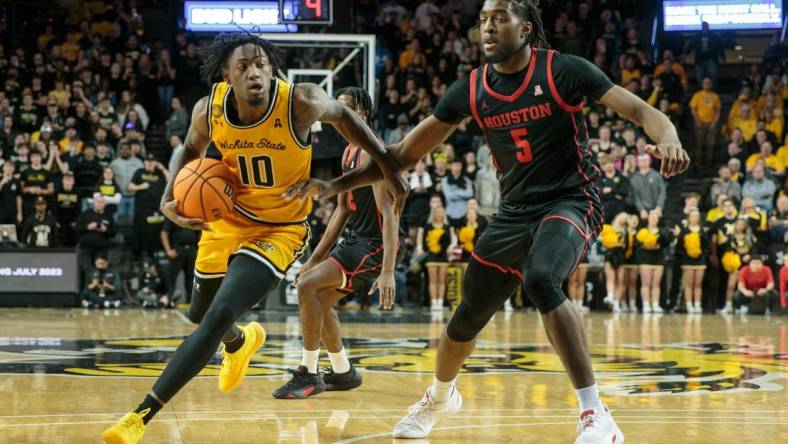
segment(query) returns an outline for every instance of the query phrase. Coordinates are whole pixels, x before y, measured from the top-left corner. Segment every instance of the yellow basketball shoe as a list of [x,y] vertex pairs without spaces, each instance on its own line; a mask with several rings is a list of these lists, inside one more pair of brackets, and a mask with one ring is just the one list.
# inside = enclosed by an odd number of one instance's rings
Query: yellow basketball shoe
[[239,349],[232,353],[222,350],[223,358],[219,376],[219,387],[221,391],[226,392],[232,391],[240,385],[247,371],[251,359],[264,342],[266,337],[266,333],[262,326],[256,322],[251,322],[245,326],[237,326],[244,333],[244,343]]
[[141,414],[134,412],[130,412],[125,415],[115,424],[103,431],[102,435],[103,439],[106,444],[137,444],[146,430]]

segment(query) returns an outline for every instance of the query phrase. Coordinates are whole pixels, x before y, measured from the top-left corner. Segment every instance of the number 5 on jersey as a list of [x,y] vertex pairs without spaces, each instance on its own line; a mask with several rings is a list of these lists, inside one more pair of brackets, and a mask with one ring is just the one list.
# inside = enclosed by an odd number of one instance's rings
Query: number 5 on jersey
[[519,149],[516,156],[519,163],[528,163],[532,161],[533,157],[532,151],[530,143],[526,138],[527,134],[527,128],[517,128],[511,130],[510,133],[514,143]]
[[269,156],[263,155],[248,157],[244,155],[237,155],[238,169],[241,183],[246,187],[257,188],[273,188],[274,182],[272,160]]

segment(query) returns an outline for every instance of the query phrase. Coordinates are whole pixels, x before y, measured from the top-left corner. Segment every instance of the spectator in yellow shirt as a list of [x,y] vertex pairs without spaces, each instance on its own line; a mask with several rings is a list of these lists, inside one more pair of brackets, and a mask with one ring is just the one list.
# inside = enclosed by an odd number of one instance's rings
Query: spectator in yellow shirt
[[772,81],[768,86],[764,88],[764,94],[759,97],[754,107],[758,114],[760,114],[769,106],[775,109],[783,109],[784,104],[782,98],[776,95],[776,88]]
[[760,116],[765,122],[764,130],[765,129],[775,135],[776,140],[782,139],[784,127],[783,118],[783,113],[782,109],[776,109],[772,106],[767,104]]
[[751,141],[757,130],[757,120],[749,103],[745,102],[740,104],[739,110],[739,114],[733,118],[731,127],[740,129],[744,139],[747,142]]
[[636,66],[634,57],[630,55],[626,59],[625,66],[621,73],[621,82],[620,82],[622,86],[626,85],[632,80],[639,80],[641,76],[641,71]]
[[65,60],[71,63],[75,63],[78,58],[78,54],[80,50],[80,46],[77,42],[78,33],[69,33],[66,38],[67,40],[60,46],[61,54]]
[[776,155],[784,165],[788,165],[788,135],[787,133],[784,137],[784,141],[782,146],[778,149]]
[[719,95],[712,91],[712,81],[710,77],[705,77],[702,82],[702,89],[694,94],[690,102],[690,106],[694,119],[695,143],[695,154],[694,158],[700,164],[710,165],[713,161],[716,131],[716,127],[719,120],[721,109],[721,101]]
[[[725,214],[722,208],[725,201],[729,200],[729,197],[725,193],[720,193],[716,195],[716,206],[708,211],[706,218],[706,222],[710,225],[714,224],[718,220],[722,218]],[[734,216],[737,216],[737,211],[734,207]]]
[[80,139],[76,130],[74,127],[68,127],[65,132],[64,136],[58,143],[61,153],[64,154],[68,153],[74,155],[81,153],[83,145],[83,141]]
[[54,81],[55,85],[53,90],[49,91],[48,96],[53,101],[57,104],[59,108],[65,108],[69,106],[70,94],[64,87],[64,82],[62,78],[58,78]]
[[674,60],[672,52],[669,50],[665,50],[663,54],[663,61],[655,67],[654,73],[654,77],[659,77],[667,72],[671,72],[679,77],[682,87],[686,88],[688,84],[687,76],[682,66]]
[[751,91],[750,87],[743,87],[738,96],[730,108],[727,121],[727,128],[725,133],[726,137],[735,128],[734,121],[740,114],[740,108],[743,103],[746,103],[753,107],[758,103],[751,98]]
[[420,44],[417,39],[413,39],[407,44],[407,49],[400,54],[399,61],[399,65],[402,70],[406,69],[408,65],[413,64],[424,67],[426,64],[426,59],[420,50]]
[[758,163],[762,159],[764,167],[770,170],[775,175],[782,175],[785,171],[785,167],[778,157],[773,154],[773,149],[772,144],[768,141],[764,141],[761,145],[759,153],[754,153],[748,157],[745,163],[746,171],[750,173]]

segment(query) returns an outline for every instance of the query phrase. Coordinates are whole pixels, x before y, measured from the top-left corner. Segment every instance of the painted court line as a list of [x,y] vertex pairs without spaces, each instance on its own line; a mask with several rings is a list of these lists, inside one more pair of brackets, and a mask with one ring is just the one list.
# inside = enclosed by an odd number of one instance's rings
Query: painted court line
[[[262,414],[271,413],[275,414],[284,413],[303,413],[307,414],[327,412],[332,413],[337,411],[352,412],[365,412],[369,413],[384,412],[407,412],[407,407],[391,409],[344,409],[340,408],[307,410],[303,409],[250,410],[204,411],[170,412],[159,412],[157,416],[176,415],[213,415]],[[614,413],[622,412],[650,414],[655,412],[704,413],[728,413],[741,415],[752,414],[758,414],[787,413],[788,409],[778,410],[760,410],[748,409],[744,410],[732,409],[640,409],[611,408]],[[60,414],[12,415],[0,415],[0,419],[27,418],[68,417],[97,416],[121,416],[128,412],[110,412],[108,413],[82,413]],[[476,411],[493,412],[523,411],[525,409],[507,408],[485,408],[469,409],[463,408],[460,412],[472,412]],[[545,408],[531,411],[532,413],[547,412],[559,412],[563,411],[576,412],[577,408]]]
[[[641,417],[617,417],[617,422],[624,424],[628,423],[633,424],[741,424],[740,417],[727,417],[732,421],[718,421],[713,418],[669,417],[662,417],[654,416],[643,422]],[[66,422],[51,422],[8,424],[1,424],[0,428],[12,428],[86,425],[111,423],[111,421],[68,421]],[[333,417],[329,416],[289,417],[277,416],[260,416],[254,417],[232,418],[239,422],[269,420],[327,420]],[[512,419],[531,418],[535,419],[548,418],[575,418],[575,415],[570,416],[512,416],[508,417],[490,416],[469,416],[449,418],[458,420],[481,419],[499,419],[508,418]],[[213,418],[188,418],[160,419],[155,422],[159,423],[202,422],[224,421],[228,418]],[[748,418],[747,425],[788,425],[788,422],[780,421],[775,421],[770,418]],[[374,416],[352,417],[349,419],[360,420],[400,419],[403,415],[390,415],[388,416]],[[522,425],[536,425],[559,424],[548,422],[529,422]],[[450,426],[443,429],[468,428],[464,426]],[[521,425],[515,424],[500,424],[497,426],[508,426]],[[473,427],[486,427],[485,423]],[[571,420],[572,425],[577,420]]]
[[[554,422],[532,423],[491,424],[481,424],[454,426],[436,427],[432,431],[451,430],[481,429],[492,428],[519,427],[549,426],[547,425],[577,425],[576,421],[570,422]],[[347,439],[335,442],[334,444],[349,444],[375,438],[388,437],[392,436],[390,431],[388,432],[366,435]],[[658,421],[619,421],[615,421],[620,424],[671,424],[670,422]],[[732,424],[741,425],[741,421],[732,421],[728,422],[693,422],[693,424]],[[757,425],[781,425],[785,423],[757,423]],[[754,422],[749,424],[756,425]]]

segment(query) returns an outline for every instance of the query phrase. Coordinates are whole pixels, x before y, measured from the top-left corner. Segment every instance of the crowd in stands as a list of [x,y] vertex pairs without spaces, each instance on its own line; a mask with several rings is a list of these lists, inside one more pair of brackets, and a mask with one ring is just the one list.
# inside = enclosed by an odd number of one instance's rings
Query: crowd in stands
[[[786,46],[777,36],[733,90],[719,76],[726,42],[706,27],[681,46],[652,48],[644,38],[645,24],[633,0],[583,1],[541,0],[546,37],[554,49],[589,59],[613,80],[669,116],[677,126],[694,163],[689,175],[707,179],[700,193],[687,193],[681,214],[666,214],[669,184],[659,175],[657,161],[646,154],[647,134],[613,111],[590,101],[585,106],[589,141],[586,149],[598,159],[602,172],[598,182],[606,213],[605,226],[587,259],[570,281],[569,295],[582,307],[590,305],[584,291],[587,266],[604,269],[605,301],[613,311],[701,310],[730,309],[764,298],[763,310],[784,307],[788,269],[780,269],[788,230],[788,141],[784,129],[788,82],[785,66]],[[208,89],[199,74],[198,36],[178,31],[171,41],[146,39],[142,17],[131,2],[53,5],[42,33],[0,44],[0,155],[3,165],[0,181],[0,224],[16,225],[18,242],[32,248],[77,247],[85,305],[109,306],[130,298],[145,306],[172,305],[177,273],[185,272],[183,297],[188,301],[198,234],[168,223],[158,211],[158,202],[173,165],[166,165],[171,153],[182,149],[191,107]],[[447,87],[482,63],[477,18],[480,2],[472,0],[390,1],[354,3],[353,32],[377,34],[378,49],[376,110],[373,126],[387,144],[397,142],[432,111]],[[443,307],[448,263],[464,263],[500,201],[497,172],[478,125],[470,117],[461,122],[455,134],[408,173],[412,190],[402,219],[408,233],[408,258],[399,271],[419,282],[413,301],[431,300],[431,307]],[[318,49],[294,56],[291,51],[285,61],[286,67],[323,67],[339,62],[321,57]],[[333,211],[332,201],[320,202],[310,218],[315,243]],[[362,84],[361,65],[353,62],[334,79],[335,88]],[[148,145],[151,133],[161,134],[167,145],[158,158]]]

